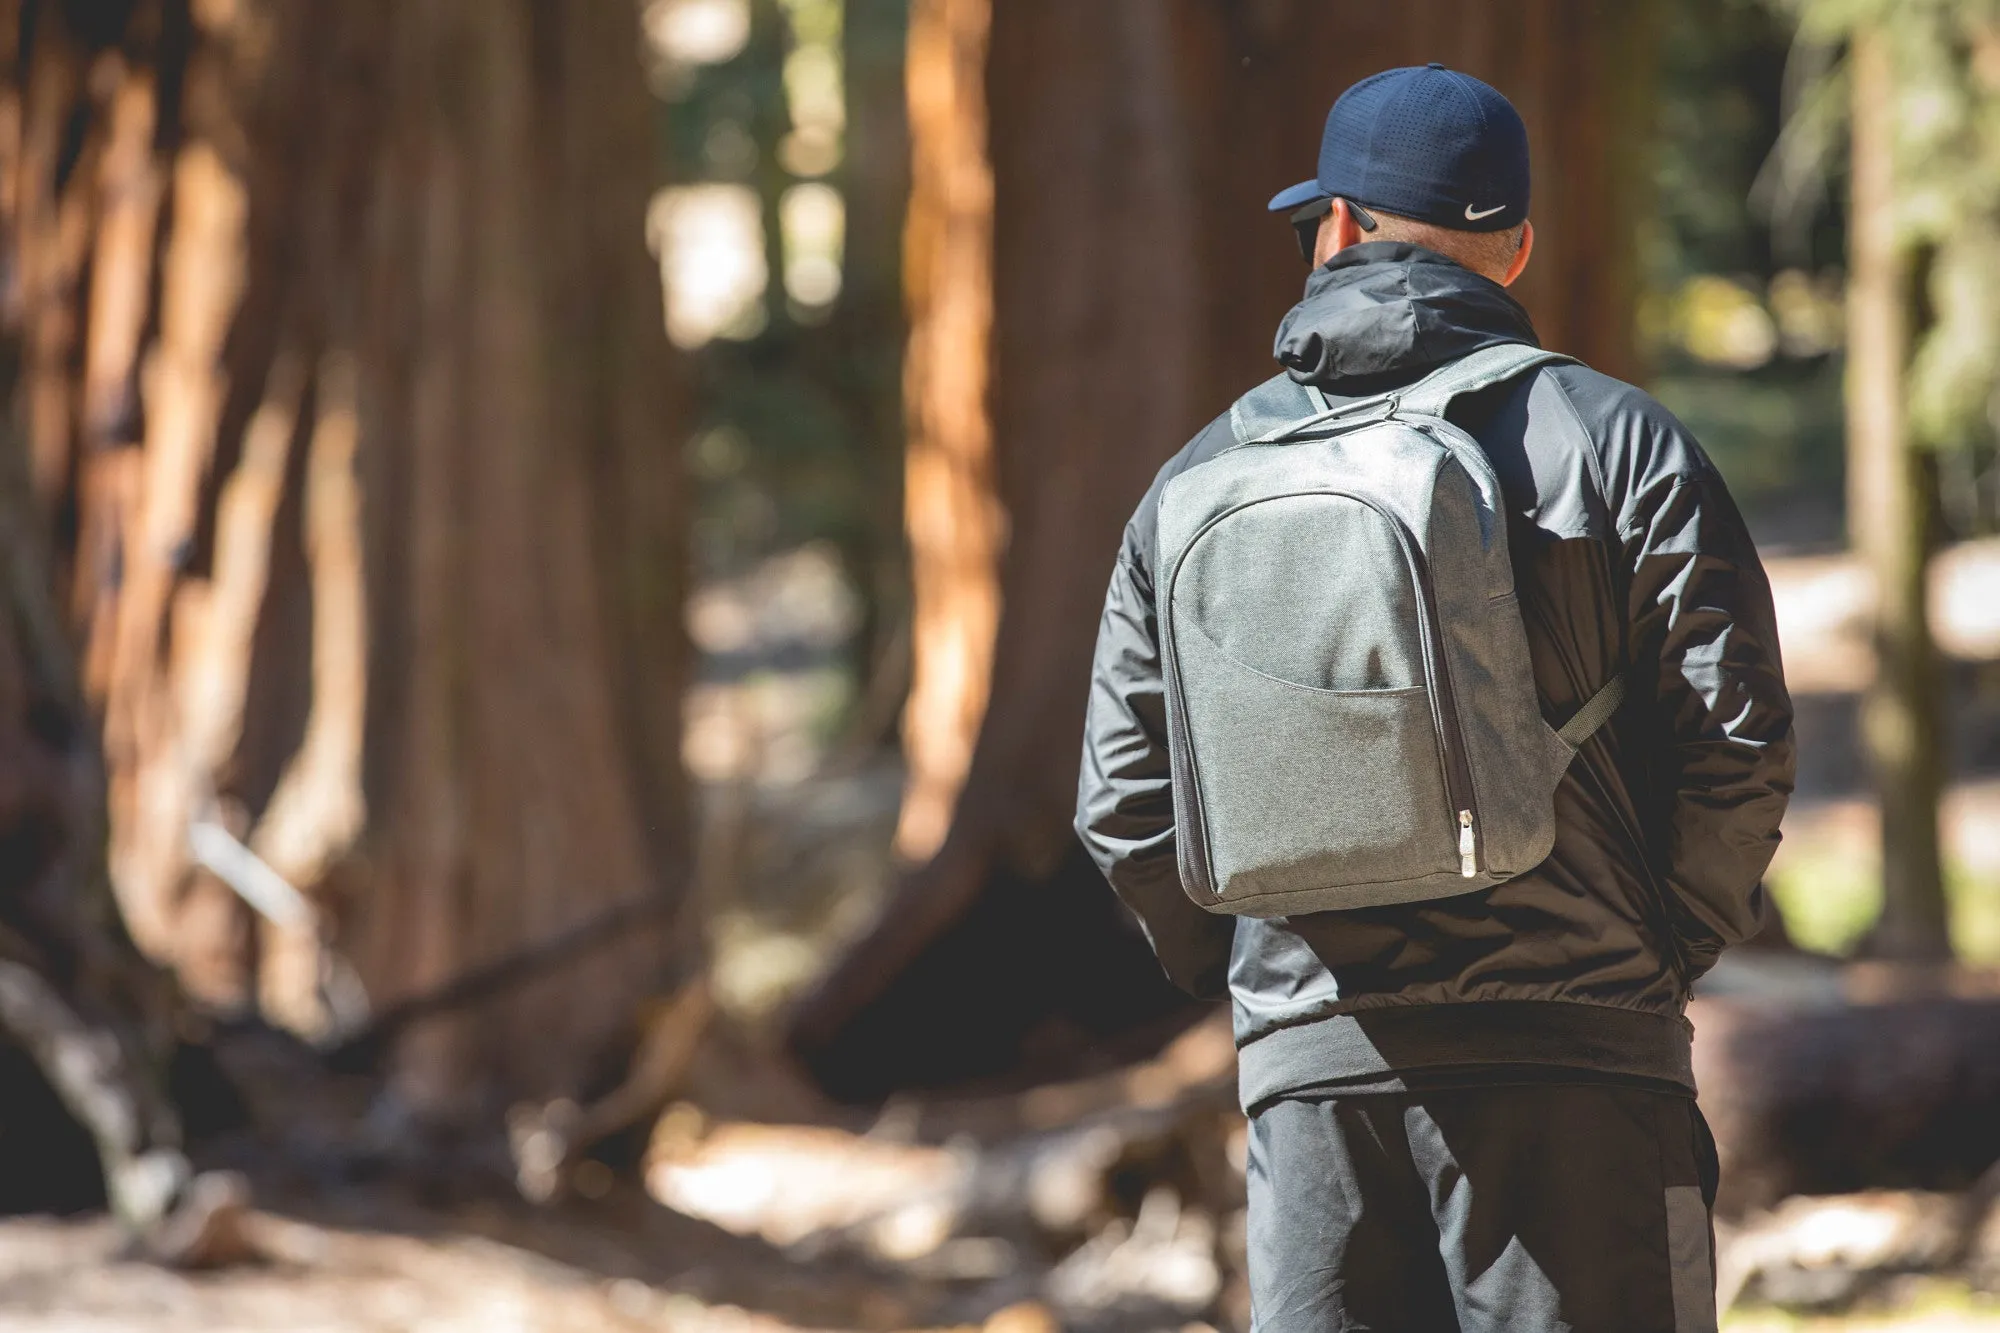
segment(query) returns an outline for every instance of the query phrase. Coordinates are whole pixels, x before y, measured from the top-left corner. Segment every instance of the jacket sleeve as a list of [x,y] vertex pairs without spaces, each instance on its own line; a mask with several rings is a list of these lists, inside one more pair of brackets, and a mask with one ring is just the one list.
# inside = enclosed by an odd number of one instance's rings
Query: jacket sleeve
[[1664,814],[1664,873],[1675,929],[1691,980],[1711,968],[1722,949],[1752,935],[1760,926],[1764,874],[1780,840],[1779,827],[1793,787],[1795,760],[1791,702],[1785,687],[1771,589],[1746,527],[1721,479],[1691,441],[1670,432],[1664,450],[1673,466],[1658,467],[1635,489],[1619,524],[1630,564],[1630,645],[1641,664],[1657,653],[1656,769],[1671,807]]
[[1096,647],[1088,701],[1075,826],[1082,841],[1118,896],[1137,915],[1169,979],[1189,992],[1205,999],[1224,995],[1234,919],[1207,913],[1185,896],[1178,871],[1162,676],[1152,580],[1129,527],[1109,586]]

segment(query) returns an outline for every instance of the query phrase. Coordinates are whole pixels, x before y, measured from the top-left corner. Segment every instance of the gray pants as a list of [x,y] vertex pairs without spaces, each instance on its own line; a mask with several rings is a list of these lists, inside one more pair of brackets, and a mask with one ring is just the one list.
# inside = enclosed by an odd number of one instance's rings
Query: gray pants
[[1248,1261],[1255,1333],[1541,1333],[1712,1333],[1716,1326],[1710,1216],[1717,1176],[1713,1142],[1692,1098],[1621,1085],[1536,1083],[1415,1093],[1278,1099],[1251,1119],[1248,1170]]

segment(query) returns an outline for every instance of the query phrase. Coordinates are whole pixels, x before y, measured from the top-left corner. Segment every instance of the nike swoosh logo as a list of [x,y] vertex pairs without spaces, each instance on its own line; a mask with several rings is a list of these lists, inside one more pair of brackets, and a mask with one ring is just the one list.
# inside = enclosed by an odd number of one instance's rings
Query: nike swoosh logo
[[1470,221],[1477,221],[1496,214],[1504,210],[1508,206],[1504,204],[1481,210],[1475,210],[1469,203],[1465,209],[1465,218]]

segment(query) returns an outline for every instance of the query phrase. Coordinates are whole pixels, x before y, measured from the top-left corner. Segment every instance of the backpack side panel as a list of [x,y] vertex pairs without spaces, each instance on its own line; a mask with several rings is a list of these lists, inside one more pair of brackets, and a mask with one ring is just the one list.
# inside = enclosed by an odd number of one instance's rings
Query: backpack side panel
[[1480,868],[1498,882],[1539,866],[1552,850],[1555,836],[1553,794],[1572,753],[1543,719],[1516,592],[1498,484],[1476,445],[1442,422],[1425,424],[1452,447],[1452,461],[1439,473],[1426,541],[1436,574],[1440,621],[1446,632],[1462,730],[1477,800]]

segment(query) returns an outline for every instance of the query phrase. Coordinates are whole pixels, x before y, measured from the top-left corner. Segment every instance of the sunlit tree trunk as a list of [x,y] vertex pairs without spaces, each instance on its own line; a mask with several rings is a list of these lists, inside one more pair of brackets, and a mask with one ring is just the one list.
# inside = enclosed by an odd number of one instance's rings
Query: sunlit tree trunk
[[999,561],[1004,519],[995,486],[988,394],[993,313],[992,272],[993,176],[988,154],[985,73],[992,0],[917,0],[911,14],[906,61],[913,182],[905,233],[905,284],[911,327],[905,370],[907,425],[904,508],[911,552],[913,675],[904,713],[903,734],[908,776],[896,837],[896,851],[911,861],[927,860],[942,843],[967,772],[988,696],[999,610]]
[[[1636,370],[1630,326],[1631,214],[1645,165],[1629,146],[1643,136],[1646,7],[1549,0],[1503,9],[1469,0],[1352,7],[1297,0],[1243,6],[1215,0],[1009,0],[917,0],[908,51],[915,181],[905,255],[913,323],[907,379],[911,423],[907,503],[916,602],[915,689],[903,721],[911,774],[898,847],[919,861],[879,920],[800,1008],[795,1043],[831,1083],[857,1093],[1039,1061],[1045,1070],[1110,1049],[1110,1035],[1169,1021],[1179,1011],[1068,832],[1088,662],[1104,586],[1122,526],[1160,463],[1232,398],[1272,373],[1271,334],[1304,281],[1288,228],[1262,210],[1268,195],[1310,173],[1326,108],[1345,85],[1386,66],[1442,59],[1494,80],[1523,107],[1537,157],[1538,258],[1521,290],[1548,342],[1620,375]],[[981,961],[1021,950],[1006,968]]]
[[1950,942],[1940,863],[1939,810],[1943,784],[1942,670],[1929,625],[1926,593],[1935,482],[1934,466],[1910,436],[1905,402],[1915,280],[1909,247],[1896,235],[1897,191],[1894,149],[1896,82],[1892,51],[1884,34],[1863,30],[1851,45],[1852,157],[1849,239],[1847,406],[1849,536],[1873,572],[1877,595],[1875,635],[1878,669],[1863,702],[1863,738],[1872,765],[1882,812],[1883,913],[1868,942],[1871,951],[1887,957],[1925,959],[1949,958]]
[[[19,120],[0,119],[1,209],[22,281],[7,312],[22,368],[14,390],[88,697],[101,713],[109,792],[111,878],[135,938],[200,996],[320,1035],[348,1016],[329,1009],[328,977],[352,967],[378,1007],[613,911],[632,910],[632,929],[576,966],[413,1032],[400,1054],[401,1091],[426,1111],[466,1106],[491,1093],[574,1090],[599,1073],[676,946],[670,927],[687,845],[679,748],[684,563],[675,384],[642,224],[657,158],[632,4],[512,0],[158,0],[99,7],[29,2],[13,64]],[[256,865],[299,893],[257,914],[239,896]]]

